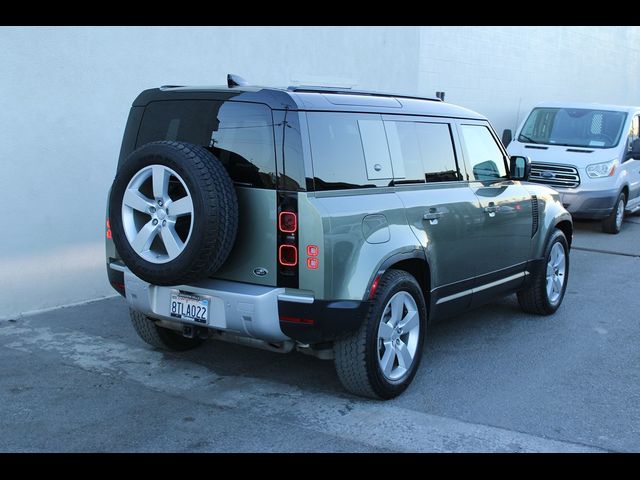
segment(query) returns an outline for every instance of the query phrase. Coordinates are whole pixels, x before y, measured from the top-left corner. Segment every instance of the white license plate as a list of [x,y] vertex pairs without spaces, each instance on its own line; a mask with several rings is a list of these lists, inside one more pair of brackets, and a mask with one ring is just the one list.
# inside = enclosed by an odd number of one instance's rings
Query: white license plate
[[169,310],[170,316],[177,318],[190,320],[206,324],[209,316],[210,298],[184,292],[172,291]]

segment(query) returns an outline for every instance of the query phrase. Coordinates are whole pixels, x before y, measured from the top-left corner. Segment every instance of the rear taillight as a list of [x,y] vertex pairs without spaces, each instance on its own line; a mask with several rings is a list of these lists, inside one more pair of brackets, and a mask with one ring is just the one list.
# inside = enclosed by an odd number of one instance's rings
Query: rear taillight
[[297,215],[293,212],[283,211],[279,213],[278,223],[280,232],[285,233],[295,233],[297,230]]
[[297,194],[293,193],[286,193],[282,192],[279,196],[279,208],[277,218],[277,246],[278,274],[278,286],[293,288],[298,288],[298,265],[299,261],[298,244],[299,227],[297,207]]
[[280,245],[279,250],[279,257],[278,255],[280,265],[288,267],[293,267],[297,266],[298,261],[298,257],[297,248],[293,245]]
[[106,238],[108,239],[112,239],[112,234],[110,226],[110,221],[111,220],[107,219],[106,224]]

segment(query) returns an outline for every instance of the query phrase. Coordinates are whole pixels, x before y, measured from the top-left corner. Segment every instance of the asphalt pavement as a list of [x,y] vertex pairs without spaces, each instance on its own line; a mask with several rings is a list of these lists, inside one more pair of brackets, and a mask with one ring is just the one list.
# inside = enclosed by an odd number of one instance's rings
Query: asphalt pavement
[[0,322],[0,452],[136,452],[159,451],[182,452],[417,452],[561,452],[640,451],[640,216],[627,218],[622,233],[616,236],[600,233],[598,222],[577,222],[567,293],[563,305],[553,317],[538,317],[521,313],[514,295],[430,327],[422,365],[411,387],[399,398],[385,402],[360,399],[344,392],[330,362],[296,353],[284,355],[211,340],[198,350],[178,354],[157,352],[140,340],[132,328],[124,300],[118,297]]

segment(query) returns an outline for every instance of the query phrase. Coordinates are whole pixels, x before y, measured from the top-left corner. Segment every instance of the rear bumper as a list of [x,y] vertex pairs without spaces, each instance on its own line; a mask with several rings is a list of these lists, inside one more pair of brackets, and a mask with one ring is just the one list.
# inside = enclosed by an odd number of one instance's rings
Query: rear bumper
[[358,329],[366,316],[369,308],[369,302],[347,300],[337,301],[316,300],[312,303],[308,304],[288,302],[280,300],[278,303],[280,326],[283,332],[290,338],[303,343],[313,344],[333,340],[342,334],[352,332]]
[[[310,296],[287,293],[285,288],[272,287],[220,280],[206,279],[189,285],[163,286],[152,285],[136,276],[124,266],[111,263],[109,267],[109,277],[120,277],[111,271],[123,275],[125,298],[131,308],[153,318],[210,328],[241,336],[272,342],[292,340],[310,344],[333,340],[342,333],[357,330],[368,312],[369,303],[349,300],[335,301],[317,300]],[[171,292],[177,290],[211,298],[207,325],[184,319],[178,320],[170,315],[170,304]]]
[[574,218],[595,219],[602,219],[608,216],[614,208],[618,193],[618,190],[604,190],[600,191],[589,191],[567,192],[559,191],[562,205],[571,213]]

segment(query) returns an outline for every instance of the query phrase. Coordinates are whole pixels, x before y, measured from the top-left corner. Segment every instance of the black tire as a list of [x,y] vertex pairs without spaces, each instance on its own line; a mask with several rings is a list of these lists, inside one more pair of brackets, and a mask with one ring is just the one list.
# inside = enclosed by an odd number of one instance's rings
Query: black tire
[[[238,206],[233,182],[223,166],[212,153],[200,146],[179,142],[161,141],[146,144],[131,153],[117,173],[112,186],[109,204],[109,215],[113,241],[124,263],[139,278],[156,285],[170,285],[185,284],[211,275],[224,263],[232,249],[236,236],[238,221]],[[141,170],[151,165],[162,165],[173,170],[183,179],[191,194],[193,205],[192,229],[183,251],[173,260],[163,263],[153,263],[146,260],[135,251],[127,238],[123,227],[122,214],[123,197],[130,180]]]
[[[549,315],[554,313],[558,309],[562,302],[564,297],[569,279],[570,265],[569,248],[568,243],[564,234],[560,229],[555,229],[548,241],[545,248],[544,259],[544,264],[540,266],[527,287],[517,293],[518,302],[522,310],[527,313],[531,313],[539,315]],[[550,300],[547,292],[546,283],[547,266],[553,246],[559,242],[564,249],[565,259],[565,268],[564,281],[559,298],[554,303]]]
[[[606,233],[617,234],[621,231],[622,223],[624,220],[624,211],[626,207],[626,197],[625,192],[621,192],[618,197],[611,213],[602,222],[602,231]],[[618,225],[617,218],[619,209],[622,209],[622,219]]]
[[130,317],[135,330],[141,339],[150,345],[156,348],[167,351],[186,351],[200,346],[204,341],[200,338],[188,338],[173,330],[156,325],[154,320],[130,308]]
[[[338,376],[343,386],[350,392],[357,395],[377,399],[389,399],[400,395],[411,383],[420,364],[426,332],[427,310],[421,287],[413,276],[402,270],[389,270],[381,278],[368,313],[358,330],[342,336],[334,342],[335,364]],[[416,352],[411,366],[402,377],[394,381],[389,380],[383,373],[378,361],[378,328],[387,303],[394,295],[401,291],[409,293],[415,301],[419,315],[420,326]]]

